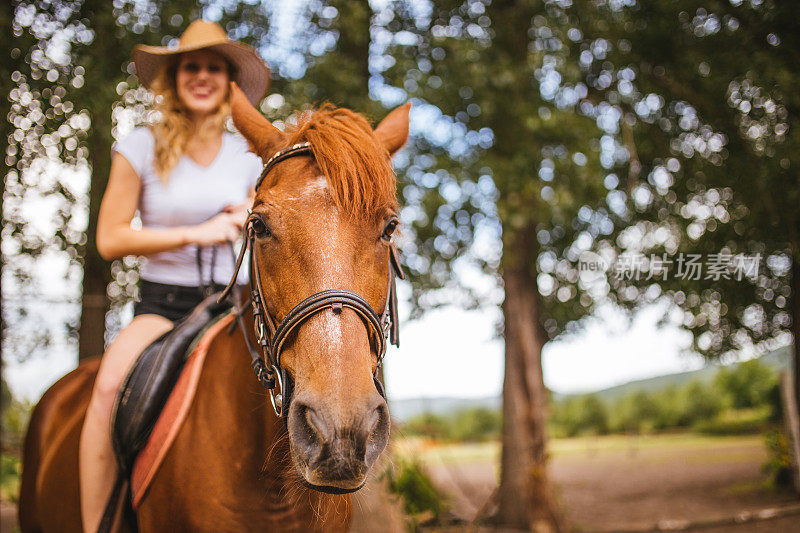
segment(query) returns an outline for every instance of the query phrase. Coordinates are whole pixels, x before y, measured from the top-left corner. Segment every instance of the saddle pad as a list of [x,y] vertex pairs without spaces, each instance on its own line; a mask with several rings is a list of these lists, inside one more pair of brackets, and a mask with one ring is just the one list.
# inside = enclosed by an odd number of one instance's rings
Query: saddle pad
[[235,318],[233,314],[228,314],[210,327],[204,334],[189,355],[178,380],[167,401],[152,431],[147,443],[138,456],[134,464],[131,479],[131,492],[133,506],[135,510],[144,496],[151,482],[179,431],[192,403],[208,349],[215,337],[232,323]]

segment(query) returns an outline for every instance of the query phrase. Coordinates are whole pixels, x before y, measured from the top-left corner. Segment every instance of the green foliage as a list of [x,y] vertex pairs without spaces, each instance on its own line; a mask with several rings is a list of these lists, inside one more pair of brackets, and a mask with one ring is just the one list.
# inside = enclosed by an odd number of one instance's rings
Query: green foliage
[[[800,202],[796,168],[800,167],[800,93],[791,89],[795,76],[800,30],[795,4],[783,2],[742,2],[683,0],[666,2],[575,2],[566,10],[574,27],[570,65],[578,62],[588,88],[586,108],[611,111],[619,118],[608,132],[626,152],[609,195],[622,219],[610,238],[597,242],[595,248],[642,254],[645,259],[666,257],[669,275],[661,275],[654,267],[660,262],[643,262],[642,274],[613,280],[609,297],[628,309],[666,296],[684,312],[682,326],[693,334],[693,350],[714,358],[748,345],[786,337],[795,318],[788,299],[799,290],[792,286],[792,272],[800,260],[800,221],[797,206]],[[746,254],[759,260],[757,271],[749,278],[724,273],[717,276],[706,269],[699,275],[679,276],[679,255],[700,254],[704,263],[713,259],[708,254],[724,254],[720,258]],[[747,59],[733,52],[741,49]]]
[[690,426],[705,420],[710,420],[716,417],[723,411],[724,405],[723,401],[717,391],[713,388],[696,381],[693,381],[686,386],[683,392],[684,396],[684,409],[678,425],[685,426]]
[[567,324],[588,314],[595,299],[580,282],[576,266],[581,247],[598,235],[611,233],[611,217],[606,207],[599,152],[600,133],[594,126],[594,119],[575,112],[574,69],[553,83],[555,69],[565,61],[565,22],[558,7],[545,10],[537,3],[507,3],[470,0],[434,2],[429,13],[413,1],[393,1],[392,12],[379,20],[385,30],[397,36],[388,47],[382,75],[397,97],[411,98],[428,119],[408,150],[407,161],[400,161],[404,205],[403,222],[410,242],[402,248],[413,280],[426,293],[414,299],[415,311],[454,302],[465,305],[497,302],[497,295],[482,293],[451,272],[453,264],[470,265],[494,277],[513,269],[538,285],[542,298],[541,325],[546,336],[553,337],[567,330]]
[[767,462],[763,465],[762,470],[769,475],[773,485],[780,488],[790,488],[792,485],[792,467],[791,452],[786,434],[782,430],[776,429],[769,432],[765,435],[765,444],[767,448],[768,457]]
[[713,419],[697,422],[692,428],[695,432],[712,435],[727,435],[756,434],[764,432],[767,428],[768,411],[763,408],[759,409],[735,410],[729,410],[724,412],[719,416]]
[[442,416],[431,413],[425,413],[411,419],[403,425],[403,431],[405,435],[423,436],[436,439],[455,441],[470,441],[477,442],[492,439],[499,436],[501,421],[501,416],[498,410],[480,407],[460,410],[449,416]]
[[32,405],[16,400],[8,388],[4,379],[1,379],[0,386],[2,397],[0,403],[1,410],[0,415],[0,447],[2,451],[0,458],[0,500],[17,502],[19,487],[19,479],[21,472],[20,452]]
[[586,395],[567,398],[553,405],[550,422],[553,435],[569,437],[584,434],[600,434],[616,432],[632,432],[637,433],[691,427],[694,431],[710,434],[741,434],[762,432],[770,423],[780,419],[780,398],[774,370],[755,359],[719,370],[713,382],[709,383],[694,380],[682,385],[672,384],[655,391],[635,390],[618,398],[610,404],[596,395]]
[[555,425],[557,434],[569,437],[585,434],[606,434],[609,430],[609,417],[607,405],[597,395],[584,395],[568,399],[555,405],[551,417],[551,422]]
[[659,405],[651,394],[641,391],[637,391],[629,395],[620,399],[616,404],[614,410],[615,415],[614,426],[620,430],[632,432],[640,432],[654,428],[656,419],[660,415]]
[[20,450],[32,407],[30,403],[17,400],[11,393],[6,384],[5,379],[2,379],[2,412],[0,412],[0,434],[2,437],[0,444],[4,452],[7,451],[17,452]]
[[408,435],[425,436],[430,438],[439,439],[449,438],[450,433],[448,421],[445,417],[430,413],[424,413],[411,419],[403,425],[403,432]]
[[755,358],[741,363],[731,368],[721,368],[715,379],[715,383],[729,398],[733,408],[738,409],[753,408],[770,402],[770,396],[776,385],[777,380],[773,371]]
[[21,461],[18,455],[3,453],[0,457],[0,499],[4,502],[17,502],[19,495],[19,485],[21,473]]
[[501,418],[499,410],[477,407],[479,408],[468,409],[462,410],[455,414],[451,421],[451,439],[459,441],[483,441],[498,437],[501,426]]
[[404,512],[415,524],[419,521],[439,520],[446,509],[446,504],[444,498],[432,482],[427,474],[419,463],[414,461],[399,460],[397,464],[387,469],[384,475],[388,482],[388,487],[390,492],[402,498]]

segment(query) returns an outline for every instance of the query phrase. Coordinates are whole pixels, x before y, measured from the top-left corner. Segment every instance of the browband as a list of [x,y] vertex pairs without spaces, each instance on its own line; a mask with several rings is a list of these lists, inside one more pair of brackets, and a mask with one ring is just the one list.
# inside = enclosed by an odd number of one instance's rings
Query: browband
[[292,157],[302,155],[313,155],[313,151],[310,142],[304,142],[292,146],[280,151],[275,154],[265,163],[261,174],[255,186],[257,191],[266,176],[275,165],[280,162]]

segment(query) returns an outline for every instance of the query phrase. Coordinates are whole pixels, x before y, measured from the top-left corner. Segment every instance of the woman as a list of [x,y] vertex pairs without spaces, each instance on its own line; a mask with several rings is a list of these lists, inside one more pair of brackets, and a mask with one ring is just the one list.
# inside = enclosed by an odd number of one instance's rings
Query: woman
[[[223,29],[215,23],[195,21],[184,31],[177,48],[138,46],[133,54],[139,82],[156,92],[160,121],[150,128],[138,128],[114,146],[109,180],[99,212],[97,235],[98,252],[107,259],[139,254],[147,259],[141,270],[141,301],[134,307],[134,319],[107,348],[99,370],[81,435],[79,460],[82,520],[85,531],[96,532],[111,491],[117,468],[110,438],[111,411],[118,389],[138,354],[204,298],[202,287],[227,283],[233,272],[233,259],[225,247],[216,252],[214,248],[238,237],[253,188],[261,168],[261,160],[247,150],[246,141],[224,130],[229,111],[229,82],[235,80],[254,104],[263,97],[269,82],[269,69],[250,47],[228,40]],[[141,217],[142,229],[132,229],[131,223],[137,209]]]

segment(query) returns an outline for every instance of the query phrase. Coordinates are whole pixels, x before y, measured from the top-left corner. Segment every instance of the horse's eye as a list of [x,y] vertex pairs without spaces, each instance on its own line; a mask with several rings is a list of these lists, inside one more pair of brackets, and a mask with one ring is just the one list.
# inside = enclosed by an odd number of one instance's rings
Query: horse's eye
[[251,223],[254,233],[256,237],[263,238],[269,236],[270,232],[264,221],[259,218],[253,218]]
[[398,219],[391,219],[388,223],[384,229],[383,233],[381,237],[383,240],[387,241],[391,240],[392,234],[396,229],[399,223]]

